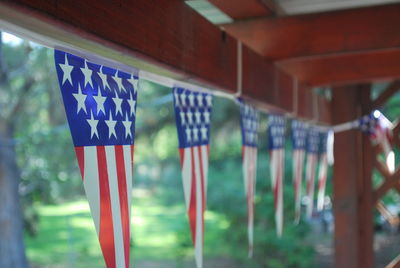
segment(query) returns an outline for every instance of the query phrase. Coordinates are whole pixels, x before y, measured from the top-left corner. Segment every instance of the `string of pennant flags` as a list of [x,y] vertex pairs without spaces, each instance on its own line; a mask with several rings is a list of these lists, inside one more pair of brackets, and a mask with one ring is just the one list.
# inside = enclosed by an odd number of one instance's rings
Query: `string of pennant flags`
[[[194,250],[196,267],[203,268],[204,222],[204,213],[206,209],[208,172],[210,147],[210,127],[213,103],[213,97],[217,95],[235,100],[240,109],[240,122],[242,137],[242,156],[244,191],[246,196],[248,219],[247,229],[248,233],[249,256],[252,256],[253,249],[254,197],[256,189],[257,150],[260,113],[258,109],[239,97],[220,93],[216,94],[193,85],[138,70],[134,68],[117,65],[92,56],[76,55],[55,49],[55,65],[70,130],[87,198],[103,255],[107,267],[128,268],[130,261],[129,254],[132,176],[134,167],[134,147],[137,97],[140,90],[139,78],[169,86],[172,90],[172,96],[179,142],[179,149],[183,190]],[[394,157],[391,147],[391,123],[378,110],[373,113],[351,122],[328,128],[309,124],[305,122],[292,119],[290,127],[293,161],[293,180],[295,206],[294,217],[296,223],[300,222],[303,174],[305,168],[306,199],[308,200],[305,213],[310,218],[313,211],[315,184],[317,179],[317,210],[323,210],[328,166],[332,163],[333,133],[357,128],[368,135],[373,143],[382,145],[389,166]],[[283,201],[285,145],[287,118],[283,115],[269,113],[267,126],[271,185],[274,201],[276,233],[279,237],[283,232]],[[319,165],[319,173],[315,174]]]

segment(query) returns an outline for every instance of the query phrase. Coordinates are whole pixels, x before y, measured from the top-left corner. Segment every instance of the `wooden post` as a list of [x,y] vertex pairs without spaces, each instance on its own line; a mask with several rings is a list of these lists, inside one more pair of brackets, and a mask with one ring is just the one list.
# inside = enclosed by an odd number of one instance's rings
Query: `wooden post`
[[[371,172],[372,162],[369,141],[365,139],[358,130],[352,130],[339,133],[335,135],[335,159],[333,185],[334,211],[335,219],[335,267],[358,268],[373,268],[373,247],[372,206]],[[362,97],[369,93],[369,89],[364,86],[351,87],[339,87],[333,88],[332,111],[332,120],[334,125],[356,119],[363,113],[362,107],[365,101]]]

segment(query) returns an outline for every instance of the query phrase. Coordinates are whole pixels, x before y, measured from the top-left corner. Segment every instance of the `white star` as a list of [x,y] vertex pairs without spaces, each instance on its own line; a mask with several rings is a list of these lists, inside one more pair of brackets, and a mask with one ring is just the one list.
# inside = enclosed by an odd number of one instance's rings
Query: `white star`
[[195,112],[196,122],[198,124],[202,123],[201,122],[201,114],[198,110]]
[[72,86],[72,82],[71,73],[74,67],[75,66],[73,66],[69,64],[67,54],[65,54],[65,64],[59,64],[60,68],[62,69],[63,75],[62,83],[64,86],[64,83],[68,80]]
[[207,128],[204,126],[203,125],[200,129],[202,138],[202,140],[207,140],[208,136],[207,138]]
[[107,79],[107,75],[102,72],[102,70],[104,66],[103,66],[99,73],[98,74],[102,81],[103,89],[106,90],[106,86],[107,87],[111,89],[108,83]]
[[186,106],[186,94],[185,93],[181,93],[180,95],[181,103],[182,106]]
[[133,115],[131,114],[135,115],[135,111],[136,101],[134,99],[133,93],[131,93],[131,99],[130,97],[127,101],[130,107],[130,114]]
[[77,101],[77,114],[81,111],[79,110],[84,110],[85,113],[87,113],[86,108],[85,101],[87,97],[87,95],[83,94],[82,93],[80,85],[78,83],[78,93],[73,93],[72,95],[74,96]]
[[174,92],[174,94],[175,106],[179,107],[180,104],[179,99],[179,94],[176,92]]
[[210,123],[210,113],[207,111],[205,111],[204,114],[205,123],[208,124]]
[[191,129],[188,127],[187,126],[185,130],[186,134],[186,138],[188,143],[191,142]]
[[128,116],[126,116],[126,119],[121,122],[123,123],[125,130],[125,138],[129,137],[128,136],[132,137],[131,129],[132,123],[133,122],[128,119]]
[[186,124],[185,115],[185,113],[183,112],[178,113],[180,114],[181,120],[181,124],[184,125]]
[[115,126],[117,122],[117,121],[112,120],[111,114],[111,110],[109,114],[109,119],[107,120],[105,120],[106,125],[107,124],[109,132],[109,138],[111,138],[111,136],[115,136],[113,137],[117,138],[116,133]]
[[122,107],[121,107],[123,99],[120,99],[118,96],[117,94],[117,96],[112,98],[113,102],[114,101],[116,108],[116,112],[115,116],[116,115],[120,112],[122,116]]
[[132,86],[134,90],[134,92],[135,94],[138,88],[138,84],[139,80],[135,78],[134,77],[132,74],[131,78],[127,79],[127,80]]
[[191,105],[193,108],[194,104],[194,98],[195,98],[194,94],[190,93],[192,94],[189,94],[188,98],[190,103],[190,107]]
[[203,105],[203,95],[202,94],[198,94],[197,97],[197,99],[199,107],[202,107]]
[[85,66],[84,68],[80,68],[82,72],[84,75],[84,85],[83,83],[84,88],[85,88],[87,84],[91,85],[92,89],[93,87],[92,80],[91,76],[93,75],[93,70],[89,69],[87,63],[87,61],[85,61]]
[[93,96],[93,99],[94,97],[96,104],[97,102],[97,114],[99,114],[101,110],[105,116],[105,112],[104,103],[106,101],[106,97],[103,97],[101,94],[100,90],[99,88],[98,96]]
[[97,129],[98,121],[99,120],[95,120],[93,116],[93,112],[91,112],[91,118],[89,119],[87,119],[87,121],[90,126],[91,130],[91,137],[92,139],[94,135],[96,135],[98,139],[99,138]]
[[198,141],[199,137],[198,139],[198,130],[199,129],[195,128],[193,130],[193,135],[194,141]]
[[206,98],[207,106],[209,106],[209,108],[212,104],[212,96],[210,95],[208,95],[204,98]]
[[193,113],[189,111],[188,110],[187,114],[189,125],[192,124],[193,124]]
[[115,82],[116,80],[118,91],[119,89],[121,93],[123,91],[126,92],[126,90],[123,85],[122,82],[122,78],[117,76],[116,78],[115,76]]

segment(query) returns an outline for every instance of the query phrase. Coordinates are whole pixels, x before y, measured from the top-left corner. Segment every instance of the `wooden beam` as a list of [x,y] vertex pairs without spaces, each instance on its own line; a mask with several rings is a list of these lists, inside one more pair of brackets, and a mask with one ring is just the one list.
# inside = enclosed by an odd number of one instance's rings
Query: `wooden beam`
[[259,1],[255,0],[245,0],[247,1],[239,0],[207,0],[210,2],[231,18],[235,20],[267,16],[272,14],[272,9],[270,9]]
[[[372,168],[371,157],[369,150],[369,140],[356,130],[345,131],[335,135],[335,159],[333,185],[333,207],[335,223],[335,267],[373,268],[373,236],[371,176],[370,168]],[[357,87],[336,87],[332,92],[332,123],[337,124],[353,120],[362,114],[362,90]],[[365,151],[363,146],[367,146]]]
[[400,4],[388,5],[321,13],[276,18],[272,17],[241,21],[230,24],[224,25],[224,29],[233,36],[237,38],[261,55],[273,60],[333,54],[354,53],[378,49],[398,48],[400,44],[400,28],[396,26],[400,24]]
[[[49,47],[67,46],[77,50],[89,52],[152,72],[177,79],[190,81],[201,86],[234,94],[238,91],[237,65],[239,61],[238,42],[202,17],[180,0],[139,0],[134,3],[128,2],[100,2],[93,0],[81,1],[77,0],[65,1],[18,0],[10,1],[5,0],[0,3],[0,23],[2,27],[25,37],[32,37],[41,44],[44,40]],[[288,113],[293,113],[281,105],[281,98],[292,98],[293,88],[287,89],[283,95],[279,92],[281,85],[294,85],[293,77],[281,75],[290,82],[278,81],[280,71],[274,65],[243,45],[242,51],[243,81],[243,96],[257,102],[262,106]]]
[[[359,267],[366,268],[373,268],[374,251],[373,247],[374,241],[374,221],[373,210],[374,206],[373,199],[373,192],[372,177],[374,153],[369,137],[362,135],[358,137],[358,149],[359,157],[358,168],[359,172],[358,181],[358,199],[359,204],[358,211],[358,218],[360,226],[359,232],[358,251],[358,257]],[[357,87],[357,90],[360,97],[360,109],[362,114],[366,114],[371,101],[371,96],[372,84],[362,84]]]
[[396,123],[395,121],[395,125],[393,129],[393,143],[399,147],[400,149],[400,120],[398,119]]
[[390,49],[386,50],[381,50],[350,54],[335,55],[319,57],[313,57],[280,61],[277,65],[283,70],[298,79],[300,83],[306,84],[310,86],[337,85],[353,84],[377,81],[386,80],[394,80],[400,78],[400,49]]
[[386,177],[384,181],[374,192],[374,199],[375,203],[379,201],[386,193],[388,191],[391,189],[396,187],[400,182],[400,168],[396,168],[398,169],[392,174],[388,177]]
[[378,201],[376,205],[377,210],[378,210],[385,219],[386,220],[392,225],[396,225],[399,224],[399,218],[397,215],[393,215],[386,207],[382,201]]
[[400,255],[398,255],[395,259],[390,262],[385,268],[400,268]]
[[392,96],[400,90],[400,80],[399,80],[392,82],[379,96],[377,99],[373,101],[369,110],[372,110],[377,109],[384,105]]

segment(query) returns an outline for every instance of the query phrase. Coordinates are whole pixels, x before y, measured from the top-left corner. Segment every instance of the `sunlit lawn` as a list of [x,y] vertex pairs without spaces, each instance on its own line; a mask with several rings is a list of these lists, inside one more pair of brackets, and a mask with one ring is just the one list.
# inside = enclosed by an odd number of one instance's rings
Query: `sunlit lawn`
[[[31,263],[40,267],[105,267],[87,202],[83,200],[56,205],[47,205],[39,208],[40,215],[39,234],[35,237],[26,236],[27,255]],[[133,192],[132,225],[132,237],[131,258],[133,263],[143,260],[180,260],[193,258],[189,229],[184,204],[166,207],[157,203],[156,195],[149,195],[147,191],[138,189]],[[205,244],[210,246],[205,246],[205,254],[210,257],[227,255],[227,249],[219,238],[221,233],[229,226],[222,216],[212,213],[206,213],[206,231]]]

